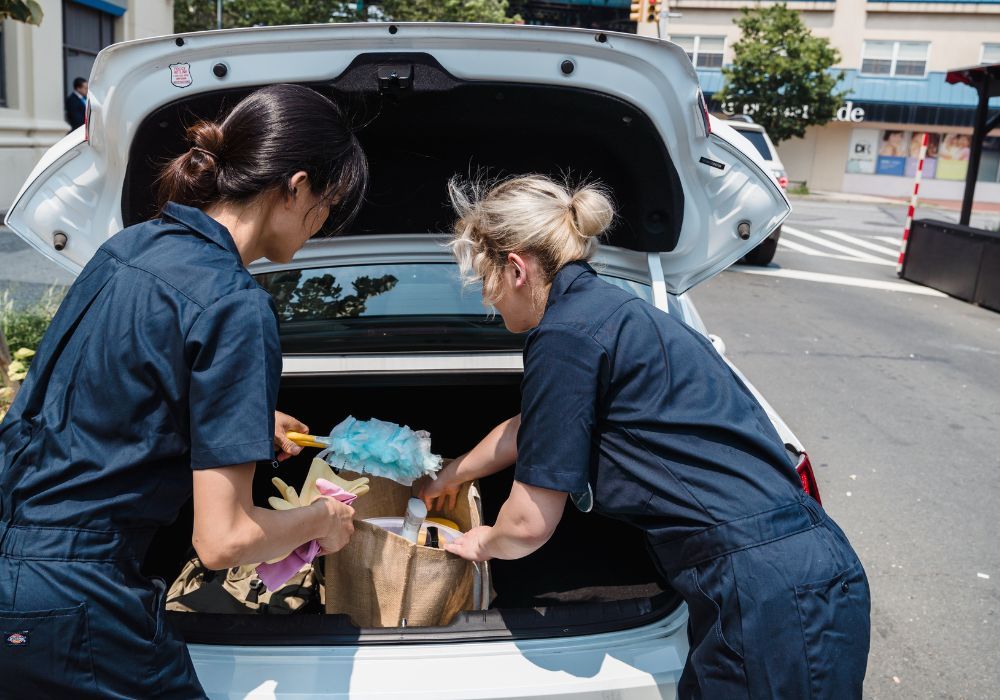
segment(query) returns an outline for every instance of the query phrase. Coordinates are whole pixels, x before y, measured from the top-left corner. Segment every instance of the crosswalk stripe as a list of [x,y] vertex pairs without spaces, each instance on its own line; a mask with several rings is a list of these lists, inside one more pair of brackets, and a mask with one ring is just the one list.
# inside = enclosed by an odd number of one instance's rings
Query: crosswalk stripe
[[816,250],[807,246],[783,238],[779,238],[778,241],[779,246],[785,247],[800,253],[817,256],[830,256],[832,254]]
[[829,229],[821,229],[822,233],[832,236],[841,240],[861,247],[870,250],[888,255],[895,261],[898,257],[899,251],[898,247],[894,249],[873,243],[867,240],[841,232]]
[[811,248],[793,241],[790,241],[779,237],[778,246],[804,254],[858,263],[888,266],[895,266],[895,261],[889,262],[882,260],[871,260],[863,259],[853,256],[844,255],[817,250]]
[[760,275],[816,282],[874,289],[928,296],[941,297],[948,296],[938,290],[906,282],[892,282],[821,273],[817,273],[783,268],[778,269],[756,268],[740,265],[735,265],[729,268],[732,272],[755,275]]
[[782,233],[788,233],[813,243],[853,256],[858,259],[865,260],[883,262],[883,260],[872,255],[826,239],[822,237],[784,225],[782,229]]
[[878,235],[873,237],[884,242],[892,244],[898,247],[901,241],[901,236],[886,236]]

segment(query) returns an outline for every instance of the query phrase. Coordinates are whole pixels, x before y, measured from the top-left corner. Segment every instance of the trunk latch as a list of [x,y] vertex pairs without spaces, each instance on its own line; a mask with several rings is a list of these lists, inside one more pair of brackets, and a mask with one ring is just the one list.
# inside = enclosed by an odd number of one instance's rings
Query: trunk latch
[[408,90],[412,88],[413,80],[413,67],[411,63],[406,65],[397,65],[379,66],[377,70],[378,86],[380,94],[386,94],[397,95],[404,90]]

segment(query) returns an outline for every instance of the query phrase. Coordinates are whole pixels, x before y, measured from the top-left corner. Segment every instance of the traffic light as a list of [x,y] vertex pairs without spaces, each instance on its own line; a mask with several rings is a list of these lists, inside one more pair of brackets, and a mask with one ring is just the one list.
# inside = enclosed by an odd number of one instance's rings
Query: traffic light
[[650,23],[657,23],[659,20],[659,13],[661,0],[648,0],[645,16],[646,16],[646,21]]
[[641,22],[644,16],[647,3],[647,0],[632,1],[630,7],[630,14],[629,19],[633,22]]

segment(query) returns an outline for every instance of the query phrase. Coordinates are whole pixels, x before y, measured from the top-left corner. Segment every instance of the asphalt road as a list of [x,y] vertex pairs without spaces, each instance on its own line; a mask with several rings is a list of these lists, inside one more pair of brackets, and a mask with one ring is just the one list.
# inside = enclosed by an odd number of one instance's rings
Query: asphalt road
[[72,282],[72,276],[61,268],[45,258],[5,227],[0,226],[0,302],[6,297],[11,299],[16,306],[21,307],[29,306],[40,299],[51,289],[58,294]]
[[[1000,315],[904,282],[896,276],[895,263],[905,207],[795,201],[773,264],[767,268],[735,267],[691,292],[708,327],[726,341],[729,355],[785,419],[811,455],[826,508],[846,531],[865,565],[873,589],[872,646],[865,695],[871,698],[1000,698],[1000,633],[1000,507]],[[953,215],[935,212],[934,216],[955,220]]]

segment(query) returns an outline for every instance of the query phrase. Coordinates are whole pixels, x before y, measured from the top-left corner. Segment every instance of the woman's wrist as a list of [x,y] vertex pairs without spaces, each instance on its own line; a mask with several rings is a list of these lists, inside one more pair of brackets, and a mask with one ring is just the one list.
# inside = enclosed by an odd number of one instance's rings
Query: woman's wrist
[[313,501],[307,508],[310,512],[309,517],[308,530],[311,534],[308,540],[322,539],[330,535],[331,518],[332,514],[328,505],[326,502],[329,497],[321,496]]
[[447,465],[443,468],[439,474],[439,478],[443,478],[446,483],[462,483],[476,477],[469,478],[465,478],[462,473],[462,465],[466,463],[468,452],[454,459]]

